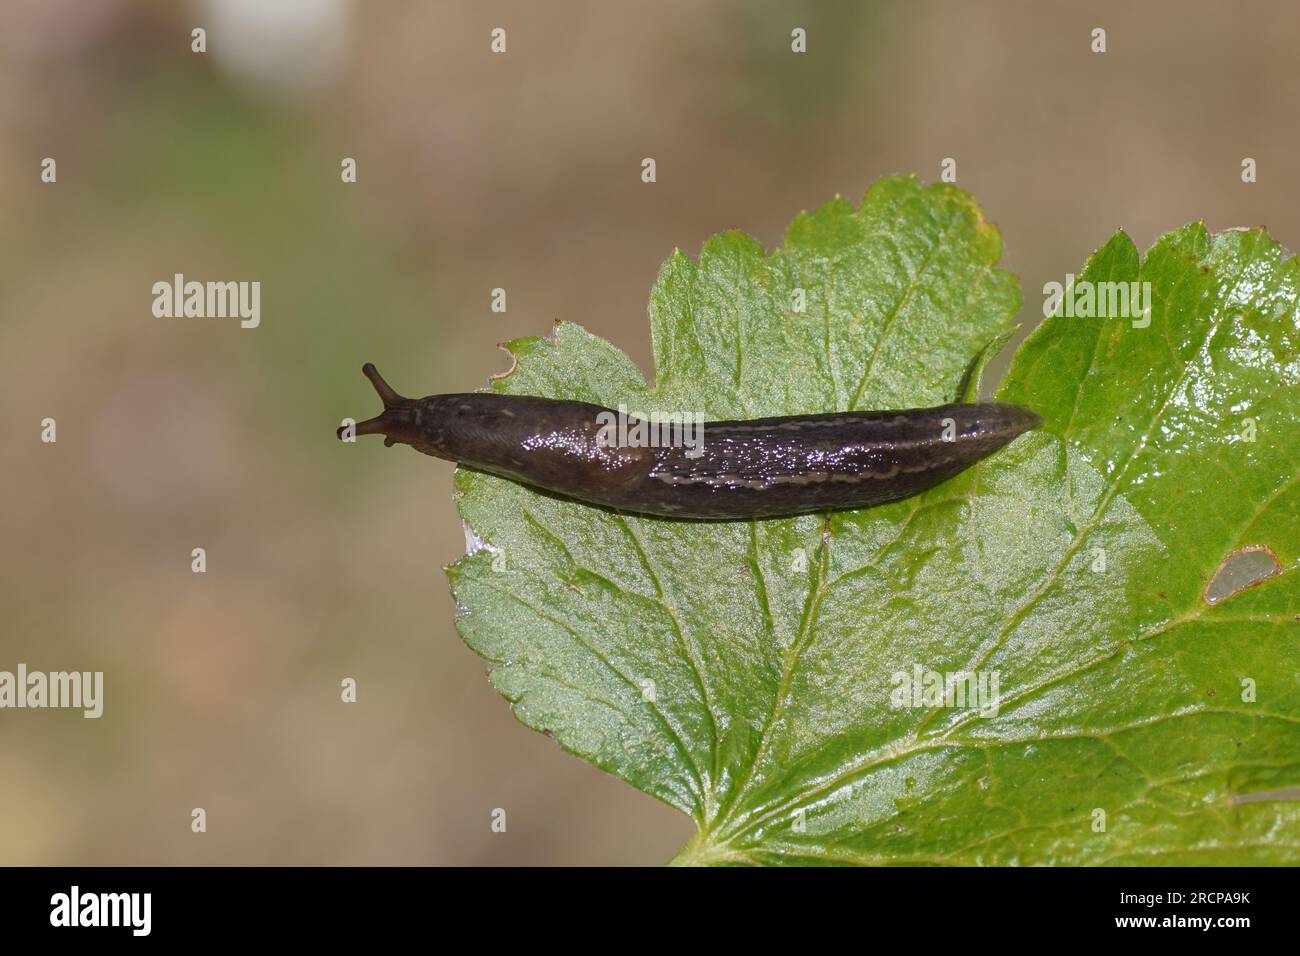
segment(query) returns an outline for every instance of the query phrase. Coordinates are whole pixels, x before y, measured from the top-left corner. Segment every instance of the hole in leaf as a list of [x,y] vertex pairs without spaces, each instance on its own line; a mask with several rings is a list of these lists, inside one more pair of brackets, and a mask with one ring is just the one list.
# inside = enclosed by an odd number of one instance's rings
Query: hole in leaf
[[507,354],[511,360],[511,364],[509,368],[503,372],[496,373],[489,376],[489,381],[496,381],[507,378],[514,374],[517,369],[518,361],[517,355],[502,343],[498,343],[497,348]]
[[1237,549],[1227,556],[1214,573],[1204,593],[1206,604],[1217,604],[1243,590],[1256,585],[1281,572],[1281,564],[1269,547],[1262,545],[1254,545]]

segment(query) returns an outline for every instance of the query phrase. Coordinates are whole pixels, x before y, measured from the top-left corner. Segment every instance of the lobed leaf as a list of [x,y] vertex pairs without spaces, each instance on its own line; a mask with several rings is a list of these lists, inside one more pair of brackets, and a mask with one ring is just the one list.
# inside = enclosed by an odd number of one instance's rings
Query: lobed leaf
[[[553,734],[562,747],[692,816],[699,830],[678,861],[732,863],[1294,863],[1300,840],[1300,657],[1300,494],[1296,482],[1300,433],[1300,321],[1297,264],[1259,230],[1211,234],[1194,224],[1162,237],[1143,258],[1121,232],[1089,259],[1081,281],[1151,283],[1150,315],[1130,318],[1047,318],[1023,344],[996,396],[1039,411],[1045,426],[928,493],[874,509],[776,520],[701,523],[613,514],[467,469],[457,470],[458,507],[484,547],[449,568],[462,637],[492,665],[492,682],[526,725]],[[842,198],[796,218],[774,253],[738,231],[710,238],[695,261],[677,252],[664,264],[649,299],[657,381],[651,386],[621,351],[572,324],[558,324],[553,338],[510,342],[516,369],[490,386],[499,392],[579,399],[639,411],[700,411],[709,419],[932,405],[972,397],[985,362],[1004,343],[1020,301],[1015,279],[997,267],[1001,238],[964,192],[900,177],[878,181],[856,209]],[[932,701],[899,690],[918,671],[925,675],[981,674],[993,698]],[[1273,562],[1251,588],[1205,596],[1222,562],[1243,549]]]

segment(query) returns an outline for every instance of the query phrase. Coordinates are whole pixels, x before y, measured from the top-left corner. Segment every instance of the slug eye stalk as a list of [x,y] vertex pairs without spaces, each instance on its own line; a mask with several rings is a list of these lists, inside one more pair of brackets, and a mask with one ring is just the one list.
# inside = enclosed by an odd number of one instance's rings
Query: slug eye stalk
[[[414,412],[415,401],[400,395],[384,380],[373,363],[366,362],[361,371],[371,383],[383,403],[383,412],[379,415],[356,424],[353,429],[355,435],[380,434],[385,435],[384,445],[389,447],[398,442],[413,443],[416,427]],[[341,426],[335,434],[341,439],[345,438],[346,428]]]

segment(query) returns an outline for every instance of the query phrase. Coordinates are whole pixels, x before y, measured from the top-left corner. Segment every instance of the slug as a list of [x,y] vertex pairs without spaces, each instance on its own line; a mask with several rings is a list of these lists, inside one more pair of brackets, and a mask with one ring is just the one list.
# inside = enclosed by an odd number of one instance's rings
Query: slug
[[[434,395],[419,399],[401,397],[368,362],[362,369],[383,402],[383,413],[353,426],[356,434],[384,434],[386,446],[404,442],[418,451],[589,503],[629,512],[691,519],[742,519],[861,508],[914,495],[966,469],[1042,422],[1031,410],[1007,403],[952,404],[920,409],[836,413],[701,423],[695,445],[634,446],[609,440],[608,424],[620,413],[585,402],[480,393]],[[640,420],[624,416],[630,435]],[[347,425],[337,435],[348,437]]]

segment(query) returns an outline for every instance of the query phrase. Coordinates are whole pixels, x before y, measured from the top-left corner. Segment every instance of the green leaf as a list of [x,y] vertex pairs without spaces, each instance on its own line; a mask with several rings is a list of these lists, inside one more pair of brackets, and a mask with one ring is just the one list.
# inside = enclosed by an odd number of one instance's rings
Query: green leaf
[[[699,827],[679,863],[1294,863],[1300,843],[1300,761],[1300,491],[1297,487],[1300,377],[1297,264],[1259,230],[1210,234],[1197,224],[1164,236],[1141,261],[1129,237],[1118,233],[1088,261],[1082,280],[1151,283],[1150,318],[1048,318],[1023,344],[997,397],[1036,409],[1045,426],[925,495],[868,510],[767,521],[697,523],[613,514],[461,468],[456,481],[462,517],[485,546],[449,568],[463,639],[492,664],[492,682],[526,725],[553,734],[562,747],[691,815]],[[701,411],[710,419],[929,405],[973,394],[986,360],[1003,344],[1020,299],[1013,277],[996,268],[1001,238],[965,193],[895,177],[875,184],[857,210],[840,198],[792,222],[783,248],[770,254],[736,231],[709,239],[696,262],[676,252],[662,268],[649,302],[658,381],[651,387],[621,351],[569,323],[550,338],[511,342],[517,368],[491,386],[501,392],[579,399],[636,411]],[[1275,557],[1277,574],[1211,604],[1203,596],[1220,563],[1245,546]],[[899,689],[917,667],[923,675],[977,673],[996,700],[917,702]]]

